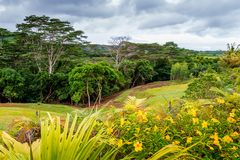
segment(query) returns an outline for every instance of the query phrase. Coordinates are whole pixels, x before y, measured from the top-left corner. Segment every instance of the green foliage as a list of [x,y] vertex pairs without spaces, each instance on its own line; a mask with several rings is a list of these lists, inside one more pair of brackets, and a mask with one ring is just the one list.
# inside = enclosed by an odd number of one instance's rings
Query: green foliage
[[0,91],[1,95],[0,96],[0,101],[2,96],[8,99],[9,101],[10,102],[21,99],[22,97],[23,92],[24,80],[22,77],[16,70],[8,68],[5,68],[0,70]]
[[185,61],[184,63],[174,63],[176,64],[172,65],[171,72],[171,80],[187,80],[189,77],[189,72],[188,65]]
[[163,81],[168,80],[170,79],[171,65],[171,64],[168,58],[158,58],[160,59],[156,59],[154,62],[154,70],[156,74],[154,75],[152,80],[155,81]]
[[77,160],[98,159],[108,160],[109,159],[114,159],[116,151],[116,149],[109,147],[106,142],[108,138],[105,133],[103,129],[97,130],[96,129],[98,123],[97,121],[98,113],[93,113],[95,114],[90,115],[85,118],[78,124],[78,118],[76,115],[70,125],[70,115],[68,115],[65,122],[63,127],[60,121],[60,117],[54,118],[50,116],[49,119],[43,120],[41,123],[41,139],[34,142],[30,145],[26,143],[22,144],[23,143],[18,142],[12,138],[4,132],[2,136],[5,146],[0,145],[0,159],[22,160],[26,160],[30,159],[39,160],[56,159],[60,160],[73,159]]
[[146,60],[138,60],[137,59],[136,64],[133,77],[132,78],[131,87],[138,86],[136,85],[147,83],[145,82],[151,81],[154,74],[153,66],[151,65],[150,61]]
[[123,60],[120,65],[119,67],[119,71],[121,71],[126,81],[126,84],[124,84],[128,87],[126,88],[129,88],[132,82],[134,75],[136,67],[136,63],[135,61],[127,60]]
[[55,66],[59,60],[59,59],[63,54],[66,50],[66,44],[79,44],[84,41],[82,40],[87,37],[83,36],[83,31],[75,31],[73,27],[71,26],[69,22],[65,21],[61,21],[60,19],[47,17],[48,16],[42,16],[30,15],[32,16],[27,16],[22,24],[17,24],[18,31],[24,35],[22,38],[26,45],[28,50],[33,56],[36,62],[39,71],[42,71],[46,69],[45,66],[47,66],[47,70],[49,74],[54,73]]
[[72,96],[72,100],[77,103],[81,101],[84,103],[86,99],[88,99],[88,103],[90,103],[92,98],[92,100],[96,101],[97,99],[100,103],[102,96],[106,96],[119,90],[123,85],[123,80],[121,74],[110,66],[104,63],[88,63],[90,64],[86,64],[79,67],[75,67],[69,74],[69,82],[71,89]]
[[240,65],[240,52],[239,45],[237,46],[234,45],[236,44],[228,44],[228,51],[224,53],[224,54],[221,58],[221,62],[223,67],[227,67],[232,68],[239,67]]
[[148,108],[144,108],[144,99],[137,99],[133,97],[129,97],[124,106],[121,110],[111,111],[112,115],[111,117],[108,113],[108,119],[105,123],[109,135],[113,136],[111,143],[116,146],[124,146],[119,149],[119,154],[123,157],[129,154],[138,159],[146,159],[157,154],[153,154],[159,151],[158,155],[162,155],[166,150],[173,150],[175,146],[177,151],[181,150],[171,158],[171,154],[164,155],[161,159],[175,159],[177,155],[181,155],[180,159],[239,159],[239,136],[240,136],[238,127],[240,122],[239,119],[240,111],[237,109],[240,104],[238,92],[232,94],[227,94],[223,97],[218,97],[215,99],[210,100],[206,103],[202,103],[201,101],[185,101],[181,100],[177,103],[170,106],[161,107],[161,109]]
[[189,98],[200,99],[209,98],[213,98],[217,96],[217,93],[211,90],[212,87],[221,87],[223,86],[221,80],[220,76],[217,74],[213,72],[206,72],[208,73],[201,74],[199,77],[199,78],[194,79],[192,83],[189,84],[188,88],[185,92],[185,97]]

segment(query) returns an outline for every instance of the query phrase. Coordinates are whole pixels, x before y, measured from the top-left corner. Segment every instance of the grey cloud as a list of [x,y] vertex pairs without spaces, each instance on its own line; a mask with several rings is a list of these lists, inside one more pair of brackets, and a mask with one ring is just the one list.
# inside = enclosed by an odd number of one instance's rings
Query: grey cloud
[[142,23],[139,27],[139,29],[145,29],[158,28],[168,26],[181,24],[189,20],[187,16],[180,15],[178,14],[167,13],[163,14],[157,15],[153,17],[151,17],[147,20]]
[[230,35],[235,37],[240,34],[239,28],[240,26],[240,7],[239,0],[176,0],[180,3],[169,3],[170,0],[118,0],[120,5],[110,5],[111,0],[0,0],[0,26],[13,29],[17,23],[21,23],[23,21],[24,17],[32,14],[41,15],[45,15],[58,18],[69,21],[73,24],[77,24],[78,29],[81,29],[81,25],[89,33],[94,34],[98,34],[98,31],[108,31],[114,34],[124,33],[129,27],[129,31],[139,33],[149,33],[149,29],[154,29],[154,33],[156,31],[166,30],[170,31],[181,29],[181,33],[202,36],[208,35],[217,37]]

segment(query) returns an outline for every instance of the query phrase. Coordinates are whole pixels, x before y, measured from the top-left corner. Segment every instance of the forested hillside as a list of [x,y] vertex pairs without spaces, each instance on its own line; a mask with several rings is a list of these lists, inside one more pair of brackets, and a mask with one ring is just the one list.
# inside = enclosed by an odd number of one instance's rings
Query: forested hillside
[[160,45],[156,43],[151,44],[137,43],[132,43],[128,37],[113,37],[110,41],[109,45],[98,45],[87,42],[83,31],[78,30],[74,30],[70,23],[62,20],[45,16],[37,16],[33,15],[25,18],[21,24],[17,24],[17,31],[11,32],[3,28],[0,29],[0,35],[1,39],[0,44],[0,102],[38,102],[79,104],[84,105],[94,103],[98,100],[99,104],[103,98],[119,91],[139,85],[155,81],[166,80],[185,80],[189,78],[198,76],[200,72],[203,72],[209,69],[218,70],[218,56],[222,52],[202,52],[190,50],[178,47],[174,42],[168,42],[164,45]]

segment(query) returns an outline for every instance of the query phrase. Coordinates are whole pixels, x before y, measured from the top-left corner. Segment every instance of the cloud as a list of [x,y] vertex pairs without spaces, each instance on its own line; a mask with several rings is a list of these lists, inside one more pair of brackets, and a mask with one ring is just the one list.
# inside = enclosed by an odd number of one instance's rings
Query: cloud
[[154,28],[158,28],[170,26],[180,24],[185,22],[188,21],[188,17],[186,16],[174,13],[164,13],[160,14],[156,14],[155,16],[151,16],[146,19],[141,25],[140,23],[139,29],[145,29]]
[[225,43],[230,43],[234,41],[238,43],[240,40],[238,36],[240,33],[240,16],[239,0],[203,0],[199,1],[193,0],[0,0],[0,26],[11,30],[15,30],[15,25],[22,22],[24,17],[32,14],[39,15],[45,15],[70,21],[76,29],[83,30],[93,43],[107,44],[111,36],[124,35],[128,35],[132,37],[134,41],[141,42],[157,42],[162,43],[169,40],[176,41],[180,46],[198,49],[208,48],[217,49],[225,49]]

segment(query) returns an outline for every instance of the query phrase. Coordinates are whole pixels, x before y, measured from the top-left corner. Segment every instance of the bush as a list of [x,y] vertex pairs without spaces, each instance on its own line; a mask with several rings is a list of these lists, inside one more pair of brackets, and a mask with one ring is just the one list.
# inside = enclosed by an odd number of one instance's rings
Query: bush
[[[21,99],[23,94],[24,80],[23,78],[16,70],[8,68],[4,68],[0,70],[0,95],[1,95],[6,98],[7,98],[9,102],[16,101]],[[0,96],[0,100],[1,102],[1,98]]]
[[185,92],[185,97],[188,98],[198,99],[198,98],[202,99],[209,98],[213,98],[217,96],[217,93],[211,90],[211,88],[216,87],[221,87],[222,85],[223,84],[219,75],[213,72],[206,72],[208,73],[201,74],[199,77],[199,78],[194,79],[188,86],[187,90]]
[[[193,157],[201,159],[235,159],[239,158],[239,129],[240,121],[238,117],[240,116],[240,111],[238,110],[240,95],[236,93],[223,97],[218,97],[207,104],[202,105],[199,101],[192,102],[188,101],[185,101],[177,113],[167,109],[163,110],[144,109],[141,104],[143,100],[130,99],[135,102],[126,103],[123,110],[119,111],[110,118],[105,123],[108,134],[113,136],[112,140],[110,141],[112,145],[119,146],[124,146],[119,149],[121,157],[130,154],[137,159],[145,159],[151,156],[160,149],[168,145],[178,145],[189,149],[190,157],[181,157],[188,159],[192,156]],[[172,109],[176,109],[174,105]]]

